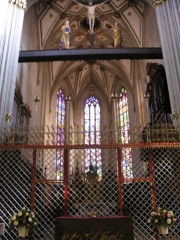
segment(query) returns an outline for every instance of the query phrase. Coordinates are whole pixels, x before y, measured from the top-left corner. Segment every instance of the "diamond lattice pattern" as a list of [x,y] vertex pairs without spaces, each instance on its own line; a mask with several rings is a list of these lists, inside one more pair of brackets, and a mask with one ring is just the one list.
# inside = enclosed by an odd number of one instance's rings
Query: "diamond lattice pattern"
[[[9,220],[13,213],[23,206],[26,206],[34,209],[38,222],[34,235],[35,240],[49,240],[54,239],[54,220],[56,216],[61,216],[65,215],[74,216],[90,216],[92,212],[99,216],[114,216],[122,214],[130,215],[133,219],[135,240],[152,240],[156,239],[154,230],[147,222],[152,206],[152,193],[155,193],[156,206],[166,207],[173,210],[176,216],[180,216],[179,197],[180,182],[179,173],[179,164],[180,148],[165,147],[161,148],[159,147],[149,148],[149,144],[137,147],[127,146],[127,148],[131,148],[132,158],[132,178],[128,178],[119,170],[123,168],[123,163],[120,165],[122,148],[116,145],[89,147],[86,153],[87,146],[80,145],[73,147],[73,145],[65,149],[61,147],[67,157],[64,161],[67,176],[60,179],[57,176],[58,167],[56,164],[56,154],[59,146],[48,147],[42,146],[27,147],[29,146],[8,147],[3,145],[0,150],[0,214],[6,225],[6,230],[3,239],[8,240],[14,240],[19,239],[15,230],[9,229]],[[170,226],[169,235],[163,239],[180,240],[180,226],[178,221],[177,224]],[[99,163],[97,168],[92,169],[86,168],[92,164],[85,162],[84,156],[88,153],[91,153],[92,159],[97,158],[92,154],[98,154]],[[153,171],[151,173],[150,159],[152,155]],[[67,201],[65,201],[65,196],[68,196]],[[154,183],[154,191],[151,184]],[[93,151],[95,147],[97,151]]]

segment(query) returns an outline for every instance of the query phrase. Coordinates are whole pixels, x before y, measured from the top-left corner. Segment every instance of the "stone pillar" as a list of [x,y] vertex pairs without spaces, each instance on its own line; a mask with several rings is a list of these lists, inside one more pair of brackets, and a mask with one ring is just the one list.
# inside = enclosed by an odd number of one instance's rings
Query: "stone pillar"
[[169,91],[172,113],[173,116],[176,116],[174,123],[179,124],[180,122],[180,105],[179,107],[180,99],[180,28],[179,30],[180,24],[180,0],[168,0],[160,6],[156,7],[156,12],[161,44],[166,72],[167,79]]
[[118,141],[118,119],[117,114],[118,110],[117,109],[118,105],[117,107],[118,101],[118,96],[116,94],[112,94],[111,96],[112,102],[112,110],[113,108],[112,117],[112,127],[114,134],[113,133],[114,138],[114,142],[117,143]]
[[[5,118],[6,114],[11,115],[13,105],[15,88],[16,78],[17,73],[18,61],[20,46],[21,37],[23,21],[24,17],[24,11],[26,8],[26,0],[11,0],[7,1],[3,0],[3,5],[5,6],[4,21],[3,19],[4,26],[1,26],[0,29],[2,30],[1,34],[0,43],[0,82],[0,117],[1,127],[5,126]],[[7,6],[7,2],[9,2],[8,4]]]
[[0,64],[1,66],[2,58],[2,54],[4,46],[4,41],[5,29],[5,25],[7,14],[8,4],[8,0],[1,0],[0,13],[1,20],[0,21]]

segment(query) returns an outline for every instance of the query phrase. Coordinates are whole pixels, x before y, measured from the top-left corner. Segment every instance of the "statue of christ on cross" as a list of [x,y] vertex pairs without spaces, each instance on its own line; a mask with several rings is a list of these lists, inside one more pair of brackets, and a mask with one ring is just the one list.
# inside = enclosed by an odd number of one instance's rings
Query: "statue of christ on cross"
[[107,2],[108,1],[110,0],[105,0],[104,2],[97,4],[93,5],[93,2],[91,1],[90,0],[89,5],[86,5],[81,3],[76,0],[73,0],[74,2],[88,9],[88,16],[90,31],[92,33],[94,32],[95,16],[95,11],[96,7],[101,5]]

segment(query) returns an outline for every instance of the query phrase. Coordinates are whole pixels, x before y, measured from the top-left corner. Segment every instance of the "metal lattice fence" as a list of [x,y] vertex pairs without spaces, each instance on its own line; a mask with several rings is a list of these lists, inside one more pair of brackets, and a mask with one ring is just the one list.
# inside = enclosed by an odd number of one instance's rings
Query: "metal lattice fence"
[[[38,223],[37,227],[33,235],[33,239],[40,240],[49,240],[54,239],[54,221],[57,216],[91,216],[92,212],[96,212],[96,216],[115,216],[123,214],[130,215],[133,219],[135,240],[152,240],[156,239],[154,230],[147,222],[153,205],[165,207],[173,210],[178,219],[180,216],[179,196],[180,182],[179,171],[180,145],[178,142],[174,143],[156,143],[139,143],[120,145],[121,144],[97,145],[93,146],[75,145],[62,146],[50,145],[0,145],[0,215],[5,222],[6,226],[5,235],[0,238],[4,240],[14,240],[19,239],[16,231],[9,228],[9,221],[14,211],[24,206],[34,209]],[[121,153],[123,148],[131,149],[132,159],[132,178],[127,178],[121,174],[122,164]],[[94,154],[94,148],[101,157],[100,170],[96,172],[96,175],[88,175],[88,162],[85,163],[84,159],[87,154]],[[56,154],[60,149],[67,158],[64,166],[67,170],[67,177],[60,179],[57,178]],[[170,226],[169,235],[164,239],[173,240],[180,240],[180,225],[178,221],[175,225]]]

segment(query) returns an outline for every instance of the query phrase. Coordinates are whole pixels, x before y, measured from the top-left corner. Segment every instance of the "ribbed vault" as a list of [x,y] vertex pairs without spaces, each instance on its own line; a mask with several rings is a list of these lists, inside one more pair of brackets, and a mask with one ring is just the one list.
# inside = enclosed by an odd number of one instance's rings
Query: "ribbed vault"
[[[70,0],[37,0],[28,3],[29,8],[33,7],[34,12],[36,12],[39,36],[39,47],[44,50],[51,49],[59,49],[61,30],[61,28],[67,19],[69,20],[71,29],[70,38],[70,49],[99,48],[113,48],[113,31],[115,23],[117,21],[121,31],[122,40],[121,47],[143,47],[143,27],[145,6],[148,4],[144,1],[118,0],[111,0],[97,7],[95,11],[96,21],[98,21],[98,27],[95,31],[93,37],[88,30],[82,23],[87,16],[87,9]],[[114,90],[117,81],[121,81],[121,83],[127,86],[131,91],[133,83],[130,81],[131,69],[131,60],[108,60],[91,62],[85,61],[53,62],[51,65],[52,74],[51,89],[51,98],[63,81],[66,85],[71,96],[75,99],[86,89],[90,89],[93,84],[101,90],[106,98],[109,99],[111,94]],[[96,0],[95,3],[99,3],[102,0]]]

